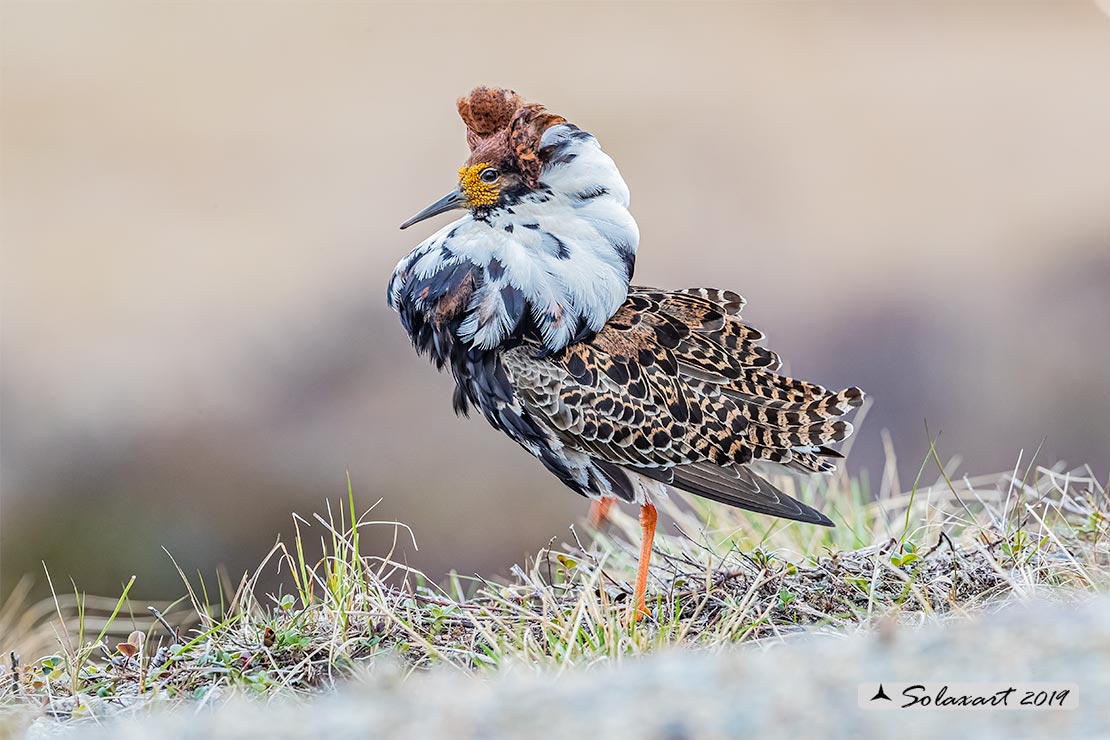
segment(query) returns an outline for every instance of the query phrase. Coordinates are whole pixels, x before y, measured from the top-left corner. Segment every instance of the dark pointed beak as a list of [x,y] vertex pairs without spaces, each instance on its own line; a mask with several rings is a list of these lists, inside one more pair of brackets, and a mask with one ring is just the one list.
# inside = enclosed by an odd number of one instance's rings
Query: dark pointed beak
[[460,187],[427,207],[400,225],[400,229],[404,229],[412,225],[442,213],[455,209],[463,208],[467,207],[467,199],[465,194]]

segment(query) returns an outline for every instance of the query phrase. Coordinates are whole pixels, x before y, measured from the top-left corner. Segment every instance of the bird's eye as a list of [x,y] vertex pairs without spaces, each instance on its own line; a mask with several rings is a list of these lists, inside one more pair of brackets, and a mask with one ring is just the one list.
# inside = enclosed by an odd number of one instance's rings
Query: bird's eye
[[486,183],[492,183],[498,179],[499,175],[498,171],[492,167],[488,167],[483,169],[479,176],[482,181]]

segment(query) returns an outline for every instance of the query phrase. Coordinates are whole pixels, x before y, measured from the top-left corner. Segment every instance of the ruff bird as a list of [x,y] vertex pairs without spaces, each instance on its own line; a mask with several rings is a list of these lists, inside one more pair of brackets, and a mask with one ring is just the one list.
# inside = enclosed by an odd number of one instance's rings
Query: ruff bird
[[864,394],[855,386],[836,392],[779,374],[780,357],[762,345],[763,334],[740,318],[744,300],[734,292],[705,288],[666,290],[631,285],[639,240],[638,227],[629,210],[629,190],[615,165],[592,134],[508,90],[479,87],[457,102],[470,150],[455,189],[402,224],[402,229],[456,208],[467,212],[428,237],[399,262],[388,285],[388,299],[419,354],[428,354],[438,369],[449,368],[455,382],[453,405],[459,415],[474,409],[535,457],[568,488],[593,500],[595,521],[613,500],[639,505],[643,539],[629,618],[648,614],[645,594],[657,514],[653,502],[670,487],[747,510],[818,525],[834,525],[824,514],[786,495],[752,469],[762,463],[804,473],[829,473],[840,454],[831,447],[853,433],[844,416],[863,403]]

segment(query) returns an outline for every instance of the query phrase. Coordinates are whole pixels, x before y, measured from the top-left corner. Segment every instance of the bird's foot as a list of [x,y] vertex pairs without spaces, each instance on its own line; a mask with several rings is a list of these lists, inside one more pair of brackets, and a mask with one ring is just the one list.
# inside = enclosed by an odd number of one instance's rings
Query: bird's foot
[[657,520],[657,510],[651,503],[644,503],[641,508],[640,521],[643,532],[637,575],[634,591],[633,607],[626,618],[626,625],[630,625],[638,621],[641,616],[650,616],[650,612],[647,607],[645,598],[650,560]]
[[638,622],[642,617],[652,617],[651,612],[642,599],[641,602],[628,611],[623,619],[623,623],[625,627],[630,627]]
[[587,519],[589,526],[594,529],[598,529],[608,521],[608,514],[613,502],[612,498],[592,499]]

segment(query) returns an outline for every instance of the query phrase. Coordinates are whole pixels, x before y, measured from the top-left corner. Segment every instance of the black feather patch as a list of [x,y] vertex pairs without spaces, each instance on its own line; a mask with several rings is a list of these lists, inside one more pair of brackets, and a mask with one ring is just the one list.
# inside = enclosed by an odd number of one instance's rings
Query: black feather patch
[[505,266],[496,258],[492,258],[487,266],[487,273],[492,281],[498,281],[505,274]]
[[510,326],[514,329],[519,323],[524,314],[526,307],[526,300],[522,291],[517,287],[510,285],[505,285],[500,288],[500,293],[509,321]]
[[610,484],[613,494],[618,498],[626,502],[633,502],[636,498],[636,492],[627,472],[616,466],[601,460],[593,459],[592,464],[604,477]]
[[580,384],[586,386],[593,386],[595,379],[594,373],[577,353],[570,353],[567,357],[565,367],[572,377]]
[[408,300],[427,306],[437,301],[448,293],[458,289],[462,283],[470,274],[474,266],[467,261],[448,265],[437,271],[421,278],[413,278],[408,280],[404,287]]

